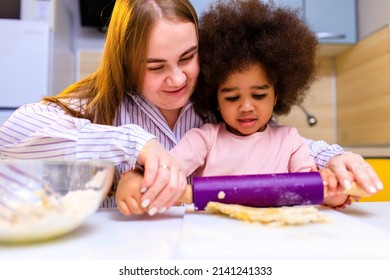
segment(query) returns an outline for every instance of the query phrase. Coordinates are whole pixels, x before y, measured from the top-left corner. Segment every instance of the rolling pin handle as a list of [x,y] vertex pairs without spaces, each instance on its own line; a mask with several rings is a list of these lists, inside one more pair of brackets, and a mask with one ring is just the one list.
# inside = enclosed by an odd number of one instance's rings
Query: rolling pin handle
[[193,192],[192,187],[191,185],[187,185],[184,193],[180,199],[179,200],[180,203],[188,204],[192,204],[193,202]]

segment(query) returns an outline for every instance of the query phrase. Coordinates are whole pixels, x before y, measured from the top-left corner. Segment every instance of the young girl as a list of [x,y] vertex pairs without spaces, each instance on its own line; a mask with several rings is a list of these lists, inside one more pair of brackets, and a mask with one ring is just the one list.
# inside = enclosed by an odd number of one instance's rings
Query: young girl
[[[250,1],[228,1],[220,2],[203,14],[200,20],[199,56],[201,69],[198,82],[198,87],[192,98],[196,109],[201,114],[212,111],[220,123],[216,124],[207,124],[202,127],[190,129],[170,152],[182,164],[186,175],[209,176],[293,172],[307,172],[316,164],[310,154],[310,150],[305,139],[299,135],[295,128],[284,126],[277,126],[272,120],[273,115],[287,114],[292,106],[301,102],[315,77],[317,41],[315,35],[299,18],[294,12],[255,0]],[[120,211],[125,214],[142,212],[141,208],[137,208],[137,189],[131,194],[126,192],[133,192],[120,184],[117,191],[117,199]],[[339,190],[331,189],[333,195],[326,198],[324,203],[331,206],[340,207],[350,204],[351,200],[347,195],[338,194]],[[336,179],[325,170],[323,176],[327,181]],[[128,209],[122,205],[130,197],[135,198],[127,204]]]
[[[266,69],[262,63],[253,58],[252,62],[246,62],[238,70],[232,69],[224,81],[220,84],[215,92],[216,102],[215,107],[221,122],[217,124],[207,124],[200,128],[194,128],[187,132],[177,145],[171,150],[171,154],[181,163],[184,168],[186,176],[193,174],[199,176],[234,175],[247,174],[298,172],[309,171],[316,164],[311,156],[309,147],[304,138],[300,136],[295,128],[284,126],[271,125],[270,121],[277,103],[283,99],[283,95],[277,95],[274,82],[270,80]],[[296,95],[301,94],[297,90]]]
[[293,11],[257,1],[220,1],[203,14],[199,22],[200,32],[199,55],[201,70],[198,80],[198,87],[193,96],[194,107],[200,114],[212,111],[220,123],[216,125],[208,124],[201,128],[190,130],[171,151],[184,167],[187,176],[193,173],[201,176],[238,174],[291,172],[308,171],[315,164],[310,155],[310,151],[305,139],[299,136],[296,129],[284,126],[276,126],[272,121],[272,116],[287,114],[293,105],[301,103],[315,78],[317,42],[316,36],[299,18]]

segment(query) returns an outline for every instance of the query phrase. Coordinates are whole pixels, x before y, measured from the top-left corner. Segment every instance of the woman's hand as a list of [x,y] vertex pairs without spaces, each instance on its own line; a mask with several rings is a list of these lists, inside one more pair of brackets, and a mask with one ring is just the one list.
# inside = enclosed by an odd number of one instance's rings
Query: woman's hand
[[187,184],[186,177],[178,161],[173,158],[160,144],[157,140],[151,140],[143,147],[136,162],[144,167],[144,177],[141,184],[141,193],[143,193],[141,201],[141,205],[145,210],[146,208],[149,215],[153,215],[157,213],[162,213],[171,207],[183,194]]
[[336,156],[330,159],[327,165],[328,168],[334,172],[337,178],[339,183],[346,189],[350,188],[352,182],[354,181],[364,189],[367,193],[374,194],[379,191],[383,189],[383,184],[376,173],[372,167],[369,163],[365,161],[361,155],[349,152],[347,152]]

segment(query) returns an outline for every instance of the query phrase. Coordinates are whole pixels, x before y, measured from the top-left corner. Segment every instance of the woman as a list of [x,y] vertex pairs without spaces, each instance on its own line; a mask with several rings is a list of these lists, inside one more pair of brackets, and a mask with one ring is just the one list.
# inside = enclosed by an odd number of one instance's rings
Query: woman
[[[194,90],[199,72],[198,53],[197,15],[191,4],[186,0],[117,0],[111,18],[101,63],[98,69],[88,77],[68,87],[56,97],[46,97],[40,102],[23,106],[16,111],[0,129],[0,153],[4,159],[39,159],[43,158],[88,160],[97,158],[109,160],[115,163],[119,175],[132,168],[137,163],[145,167],[145,176],[142,183],[143,187],[142,205],[152,215],[158,212],[163,212],[174,204],[184,191],[185,185],[185,177],[178,163],[156,142],[155,137],[167,151],[173,147],[189,128],[199,127],[206,122],[216,122],[210,115],[200,117],[195,112],[189,99]],[[318,166],[328,165],[336,174],[344,186],[355,180],[372,193],[376,192],[381,186],[380,181],[371,167],[358,155],[346,153],[337,145],[330,146],[321,142],[311,142],[311,149]],[[105,207],[113,205],[114,199],[107,199],[101,206]]]

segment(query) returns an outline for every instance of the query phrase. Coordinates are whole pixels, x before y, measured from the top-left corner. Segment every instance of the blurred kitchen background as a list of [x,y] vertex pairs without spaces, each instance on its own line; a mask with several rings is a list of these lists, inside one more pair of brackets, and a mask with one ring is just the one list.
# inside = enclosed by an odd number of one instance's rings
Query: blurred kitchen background
[[[390,34],[389,30],[390,14],[390,0],[274,0],[279,5],[286,5],[300,10],[300,15],[317,33],[321,43],[318,59],[320,74],[303,106],[294,108],[288,116],[278,119],[279,123],[296,126],[302,135],[308,138],[341,144],[345,149],[360,153],[367,157],[390,157]],[[105,38],[104,28],[113,4],[113,0],[0,0],[0,124],[4,122],[13,111],[22,104],[38,101],[44,95],[55,95],[68,85],[94,71],[98,65]],[[200,14],[213,0],[191,0]]]

